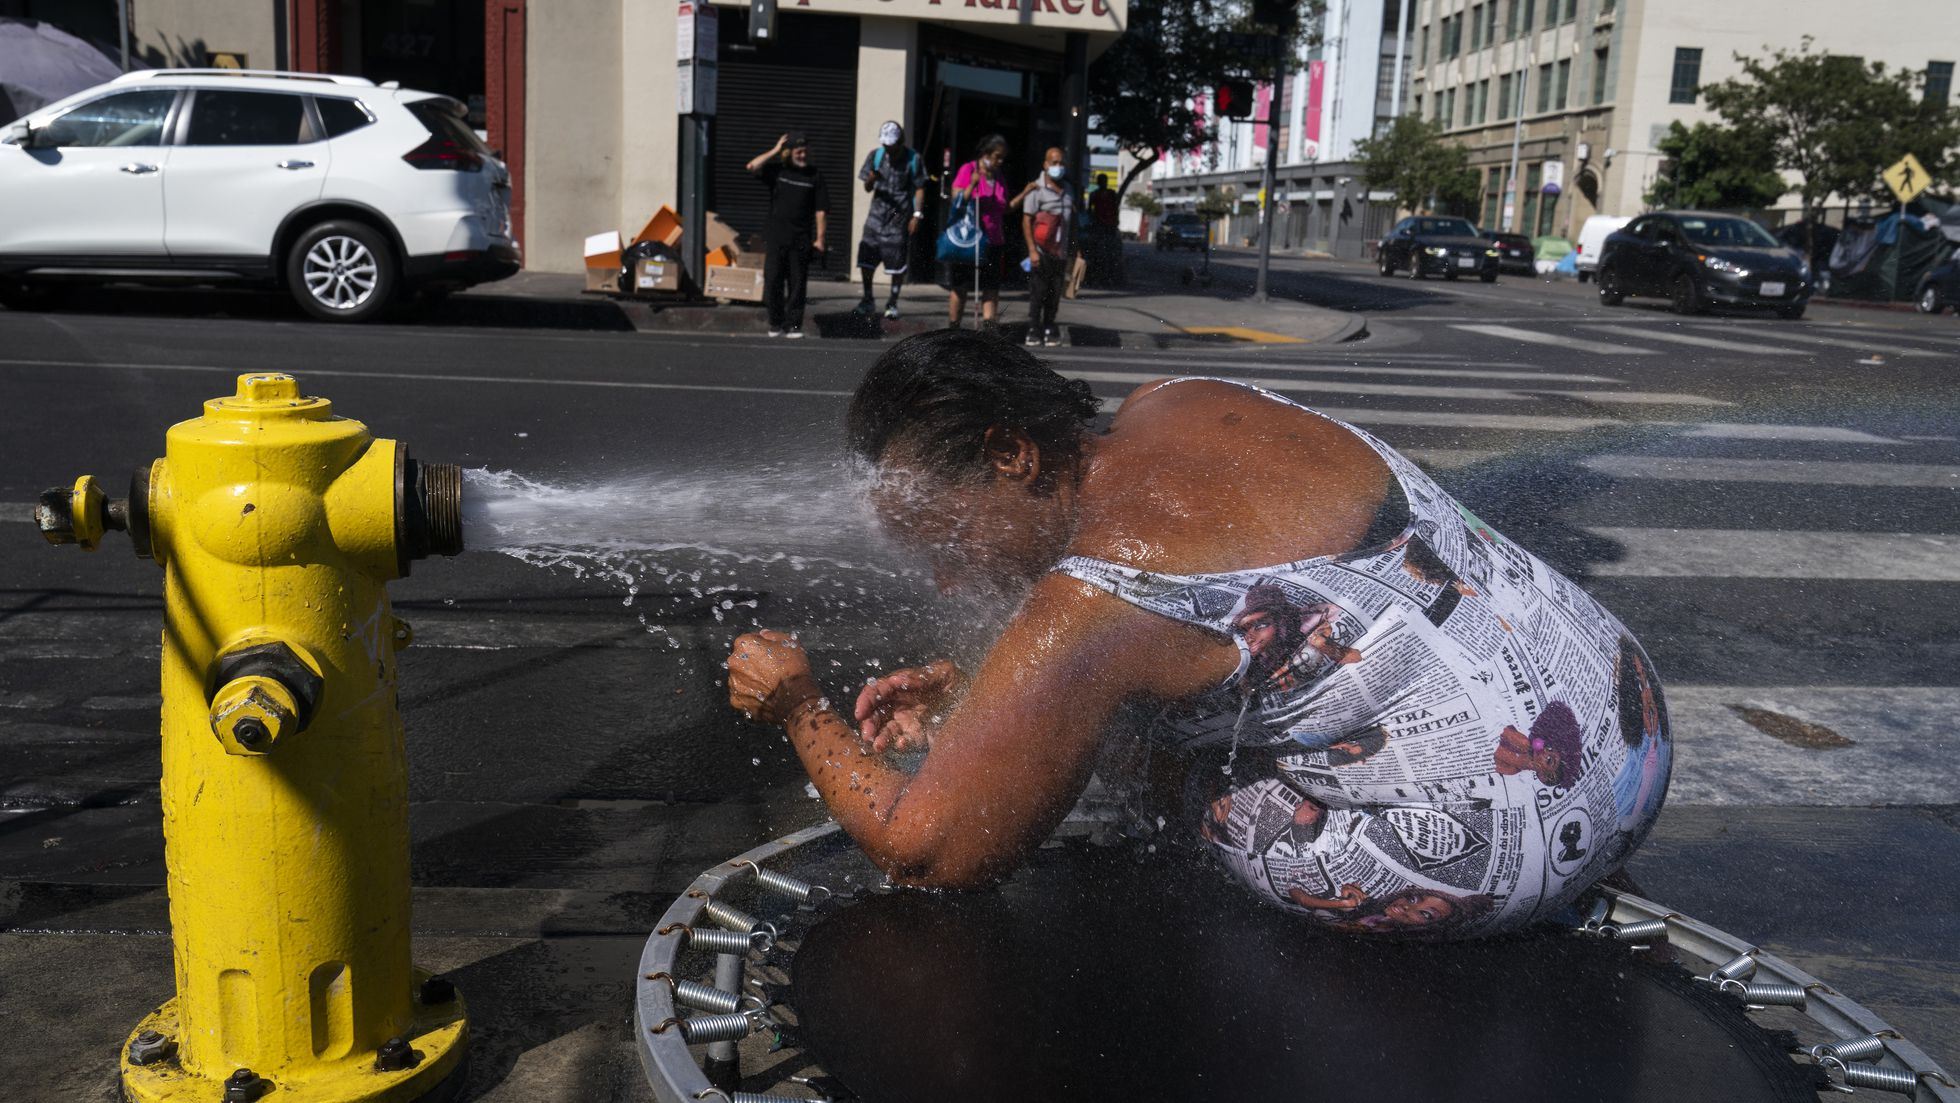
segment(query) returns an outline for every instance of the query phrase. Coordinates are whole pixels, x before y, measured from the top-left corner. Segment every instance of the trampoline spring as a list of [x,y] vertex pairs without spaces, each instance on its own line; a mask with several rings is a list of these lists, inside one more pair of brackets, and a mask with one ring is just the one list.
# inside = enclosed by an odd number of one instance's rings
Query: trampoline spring
[[750,994],[739,995],[708,985],[689,980],[676,978],[664,971],[646,975],[648,980],[664,980],[668,983],[675,1003],[693,1009],[725,1014],[763,1010],[768,1005],[760,997]]
[[1621,941],[1634,942],[1644,942],[1667,939],[1667,924],[1665,919],[1653,919],[1619,924],[1607,924],[1601,927],[1601,933],[1610,938]]
[[1724,981],[1746,981],[1754,975],[1758,967],[1755,949],[1750,949],[1714,969],[1706,979],[1718,984]]
[[757,1017],[752,1013],[726,1014],[698,1016],[687,1018],[670,1018],[649,1029],[652,1034],[662,1034],[671,1028],[678,1028],[684,1042],[691,1045],[727,1041],[737,1041],[746,1037],[757,1029]]
[[744,932],[711,928],[696,928],[681,924],[672,924],[658,929],[657,934],[665,935],[678,931],[684,933],[687,948],[704,952],[742,955],[754,950],[768,951],[774,944],[774,935],[768,930],[756,930]]
[[1608,897],[1603,895],[1593,901],[1583,925],[1583,929],[1596,931],[1604,927],[1611,915],[1612,907],[1612,900]]
[[1792,984],[1771,982],[1751,983],[1725,981],[1721,986],[1723,990],[1733,992],[1742,998],[1745,1003],[1755,1007],[1786,1006],[1802,1010],[1807,1006],[1807,992],[1804,987]]
[[779,932],[773,924],[761,921],[746,912],[711,897],[705,897],[701,913],[720,927],[746,935],[759,930],[767,933],[773,942]]
[[1835,1071],[1843,1085],[1853,1088],[1867,1088],[1906,1095],[1909,1099],[1916,1097],[1920,1076],[1915,1072],[1861,1064],[1847,1064],[1834,1058],[1827,1057],[1821,1062],[1826,1069]]
[[755,882],[763,890],[792,899],[799,903],[821,903],[831,898],[833,894],[827,887],[812,884],[773,870],[764,869],[751,860],[741,862],[751,868]]
[[717,1098],[727,1103],[830,1103],[828,1097],[789,1097],[776,1095],[739,1092],[730,1093],[716,1087],[707,1087],[698,1092],[692,1097],[697,1101]]
[[1812,1057],[1821,1061],[1826,1056],[1835,1058],[1841,1063],[1856,1061],[1873,1061],[1883,1056],[1886,1051],[1885,1040],[1882,1036],[1874,1034],[1856,1038],[1844,1039],[1834,1042],[1821,1044],[1812,1048]]

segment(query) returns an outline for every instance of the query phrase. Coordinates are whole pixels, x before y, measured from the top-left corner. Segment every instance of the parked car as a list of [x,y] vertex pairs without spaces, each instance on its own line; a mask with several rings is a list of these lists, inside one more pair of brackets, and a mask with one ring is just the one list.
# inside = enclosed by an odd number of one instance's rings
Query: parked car
[[1675,311],[1685,314],[1700,313],[1711,303],[1770,307],[1786,318],[1801,317],[1812,291],[1811,267],[1799,252],[1783,245],[1756,223],[1736,216],[1681,210],[1644,215],[1607,237],[1599,262],[1599,299],[1604,306],[1618,306],[1626,296],[1649,295],[1672,298]]
[[1499,250],[1481,236],[1475,227],[1465,219],[1417,215],[1398,222],[1378,244],[1378,267],[1384,277],[1406,269],[1411,278],[1420,279],[1429,274],[1440,274],[1451,280],[1473,273],[1485,282],[1494,282],[1498,276]]
[[1499,251],[1498,267],[1499,273],[1529,276],[1536,275],[1534,245],[1526,235],[1493,230],[1483,230],[1481,236]]
[[1583,284],[1597,272],[1606,238],[1632,221],[1630,217],[1593,215],[1583,223],[1575,249],[1574,264],[1578,280]]
[[228,70],[137,71],[35,111],[0,134],[0,302],[16,308],[45,302],[71,284],[114,281],[269,284],[286,288],[308,314],[329,321],[365,321],[408,295],[435,294],[511,276],[521,264],[509,217],[510,173],[467,125],[463,106],[451,98],[341,76]]
[[1937,314],[1949,309],[1960,309],[1960,249],[1954,249],[1943,262],[1927,273],[1920,281],[1915,294],[1915,304],[1920,313]]
[[1194,212],[1174,211],[1166,214],[1158,225],[1154,238],[1155,247],[1159,250],[1180,247],[1201,250],[1205,248],[1207,236],[1207,227],[1201,217]]

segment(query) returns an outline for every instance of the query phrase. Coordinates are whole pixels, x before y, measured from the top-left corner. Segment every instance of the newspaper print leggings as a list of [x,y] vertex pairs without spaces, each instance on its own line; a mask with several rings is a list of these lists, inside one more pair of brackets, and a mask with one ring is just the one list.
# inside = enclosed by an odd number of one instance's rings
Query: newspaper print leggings
[[1221,574],[1167,576],[1078,556],[1055,568],[1132,603],[1235,640],[1241,669],[1227,685],[1157,716],[1152,738],[1193,762],[1187,794],[1197,835],[1241,882],[1279,905],[1345,931],[1456,938],[1513,929],[1557,914],[1590,885],[1619,867],[1650,829],[1664,798],[1673,752],[1661,686],[1644,651],[1620,623],[1582,590],[1455,502],[1410,461],[1351,426],[1388,464],[1409,504],[1409,524],[1388,544],[1290,564]]

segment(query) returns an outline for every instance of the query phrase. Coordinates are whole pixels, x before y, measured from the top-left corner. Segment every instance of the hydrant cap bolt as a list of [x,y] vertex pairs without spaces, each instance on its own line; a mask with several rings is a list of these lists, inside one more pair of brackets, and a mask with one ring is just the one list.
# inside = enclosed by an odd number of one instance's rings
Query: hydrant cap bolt
[[300,397],[296,377],[283,373],[255,373],[239,376],[236,397],[242,400],[267,403],[292,400]]
[[154,1030],[146,1030],[137,1034],[128,1047],[128,1061],[138,1066],[147,1066],[168,1058],[175,1050],[175,1043],[162,1033]]
[[301,707],[295,695],[282,679],[264,675],[246,675],[222,685],[211,702],[211,718],[213,730],[231,753],[238,754],[267,752],[278,742],[300,730]]

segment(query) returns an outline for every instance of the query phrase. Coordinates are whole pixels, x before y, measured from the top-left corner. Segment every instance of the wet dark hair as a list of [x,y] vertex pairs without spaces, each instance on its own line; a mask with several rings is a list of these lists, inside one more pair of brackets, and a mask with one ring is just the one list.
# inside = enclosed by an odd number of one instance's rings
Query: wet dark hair
[[884,460],[895,444],[900,444],[931,473],[954,479],[983,469],[985,434],[995,426],[1025,432],[1046,455],[1072,461],[1080,454],[1080,438],[1099,411],[1099,403],[1086,382],[1064,378],[1022,348],[992,336],[961,330],[940,330],[908,337],[884,353],[864,376],[852,400],[846,421],[847,442],[853,454],[874,465]]
[[975,147],[974,157],[976,160],[997,149],[1005,156],[1010,145],[1002,134],[994,133],[981,138]]

